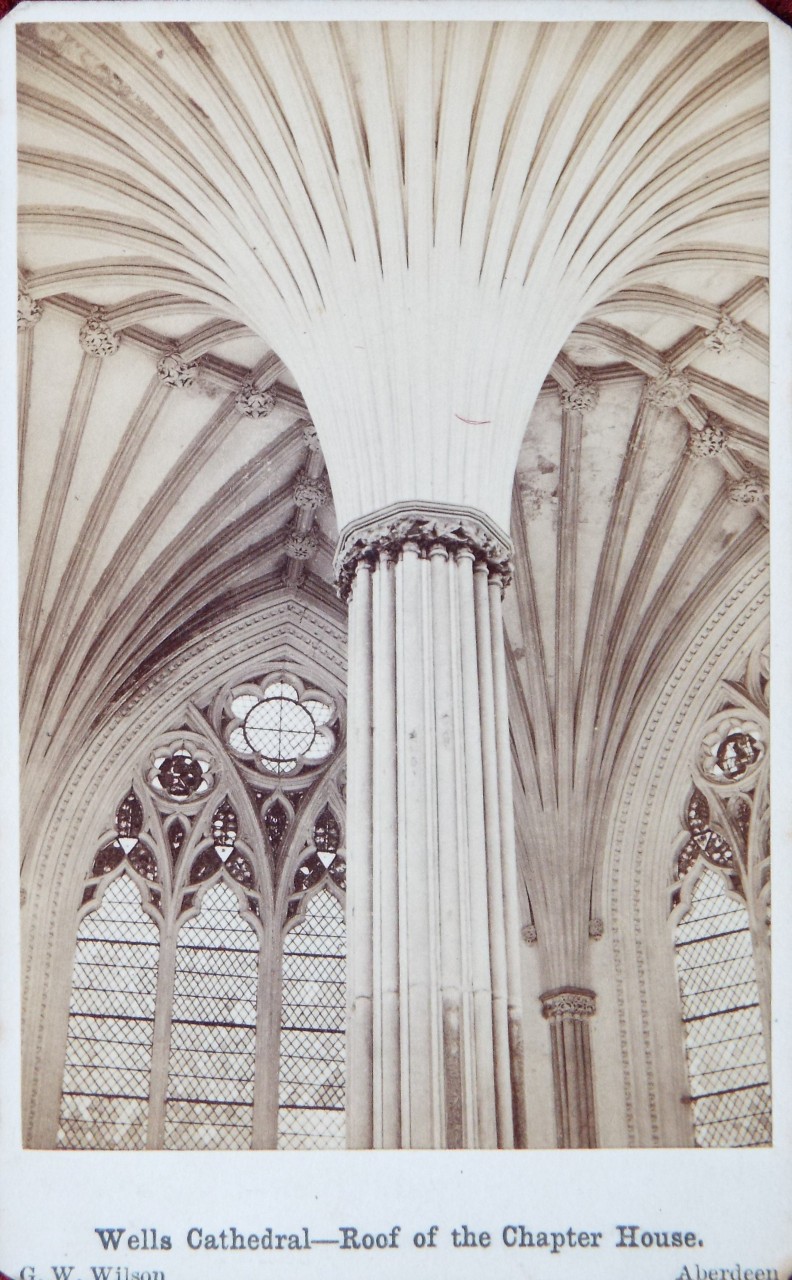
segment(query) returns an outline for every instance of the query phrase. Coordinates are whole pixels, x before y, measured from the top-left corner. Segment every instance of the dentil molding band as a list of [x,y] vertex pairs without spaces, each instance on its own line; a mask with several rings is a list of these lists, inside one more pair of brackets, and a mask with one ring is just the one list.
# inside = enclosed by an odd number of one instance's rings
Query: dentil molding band
[[373,562],[383,552],[396,559],[408,542],[418,544],[424,554],[438,545],[452,552],[465,548],[472,552],[475,560],[486,563],[488,571],[502,575],[504,587],[511,580],[512,542],[494,521],[477,509],[453,504],[410,501],[392,504],[348,523],[341,532],[334,560],[334,567],[339,595],[346,600],[349,596],[358,563],[363,560]]

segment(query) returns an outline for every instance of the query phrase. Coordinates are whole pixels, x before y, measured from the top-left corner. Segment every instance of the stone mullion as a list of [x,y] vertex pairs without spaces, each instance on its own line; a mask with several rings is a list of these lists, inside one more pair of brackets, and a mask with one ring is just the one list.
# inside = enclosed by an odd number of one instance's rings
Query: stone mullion
[[278,1139],[280,1063],[280,1026],[282,1018],[282,952],[283,932],[278,922],[272,920],[259,939],[259,954],[256,1019],[255,1063],[252,1138],[251,1149],[272,1149],[277,1147]]
[[146,1148],[159,1150],[163,1148],[164,1136],[165,1102],[168,1083],[176,956],[179,922],[176,916],[176,899],[170,902],[168,918],[164,921],[161,933],[158,960],[158,971],[150,1081]]

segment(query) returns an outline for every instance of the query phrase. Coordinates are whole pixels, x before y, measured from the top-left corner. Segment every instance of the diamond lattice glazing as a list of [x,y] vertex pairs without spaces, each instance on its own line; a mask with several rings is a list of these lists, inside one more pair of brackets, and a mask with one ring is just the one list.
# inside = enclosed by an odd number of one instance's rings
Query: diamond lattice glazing
[[164,1146],[171,1149],[245,1149],[251,1145],[255,1054],[259,942],[253,929],[239,914],[239,902],[231,889],[220,881],[206,892],[199,915],[182,926],[178,940],[174,987],[168,1086],[165,1111]]
[[305,918],[285,935],[283,953],[283,981],[279,1097],[279,1148],[284,1149],[337,1149],[345,1146],[345,927],[342,908],[329,890],[322,890],[309,900]]
[[746,908],[728,895],[720,873],[706,869],[694,888],[689,910],[677,926],[675,940],[677,968],[686,1038],[686,1050],[696,1145],[710,1147],[768,1146],[771,1140],[771,1108],[767,1066],[750,933]]
[[153,921],[143,912],[138,889],[125,873],[107,887],[98,908],[84,918],[78,931],[74,963],[58,1146],[64,1148],[101,1149],[140,1149],[145,1147],[158,958],[159,932]]

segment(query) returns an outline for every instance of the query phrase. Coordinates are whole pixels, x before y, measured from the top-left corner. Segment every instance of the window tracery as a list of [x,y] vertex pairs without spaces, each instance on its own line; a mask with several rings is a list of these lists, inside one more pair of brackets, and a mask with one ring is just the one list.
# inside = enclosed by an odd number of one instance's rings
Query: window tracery
[[[344,1146],[343,1052],[345,995],[343,893],[345,868],[338,811],[321,798],[341,794],[331,777],[342,724],[336,701],[283,672],[218,694],[202,727],[199,718],[157,738],[116,802],[113,828],[99,840],[85,880],[74,964],[58,1146],[107,1148],[240,1149],[260,1144],[278,1125],[262,1116],[268,1094],[258,1081],[264,1060],[277,1060],[281,1019],[271,1011],[282,985],[291,1020],[282,1043],[294,1089],[310,1075],[314,1115],[296,1146]],[[240,688],[249,699],[245,716],[260,707],[246,728],[257,749],[245,757],[229,742],[230,713]],[[304,1065],[300,1055],[316,1048],[317,1018],[327,1024],[321,1052]],[[288,718],[283,709],[311,719],[311,741]],[[274,901],[282,903],[282,921],[272,919]],[[260,974],[276,975],[275,983],[262,987]],[[314,992],[313,1010],[303,1004],[307,992]]]
[[305,690],[300,681],[275,677],[261,685],[252,683],[232,689],[226,710],[226,738],[231,752],[263,773],[277,776],[295,774],[327,760],[335,749],[336,738],[331,726],[338,716],[333,701],[318,690]]
[[705,728],[697,761],[697,774],[685,811],[686,840],[678,855],[672,901],[676,909],[674,943],[696,1145],[703,1146],[767,1146],[771,1139],[771,1106],[769,1064],[769,808],[767,763],[769,680],[766,646],[752,652],[740,679],[727,682],[727,700]]

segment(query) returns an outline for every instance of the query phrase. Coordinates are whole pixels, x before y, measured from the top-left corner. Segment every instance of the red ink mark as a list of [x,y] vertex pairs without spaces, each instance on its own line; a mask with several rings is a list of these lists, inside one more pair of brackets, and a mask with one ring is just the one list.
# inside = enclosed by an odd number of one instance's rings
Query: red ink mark
[[458,414],[453,414],[457,419],[469,425],[489,425],[492,420],[474,420],[463,417]]

